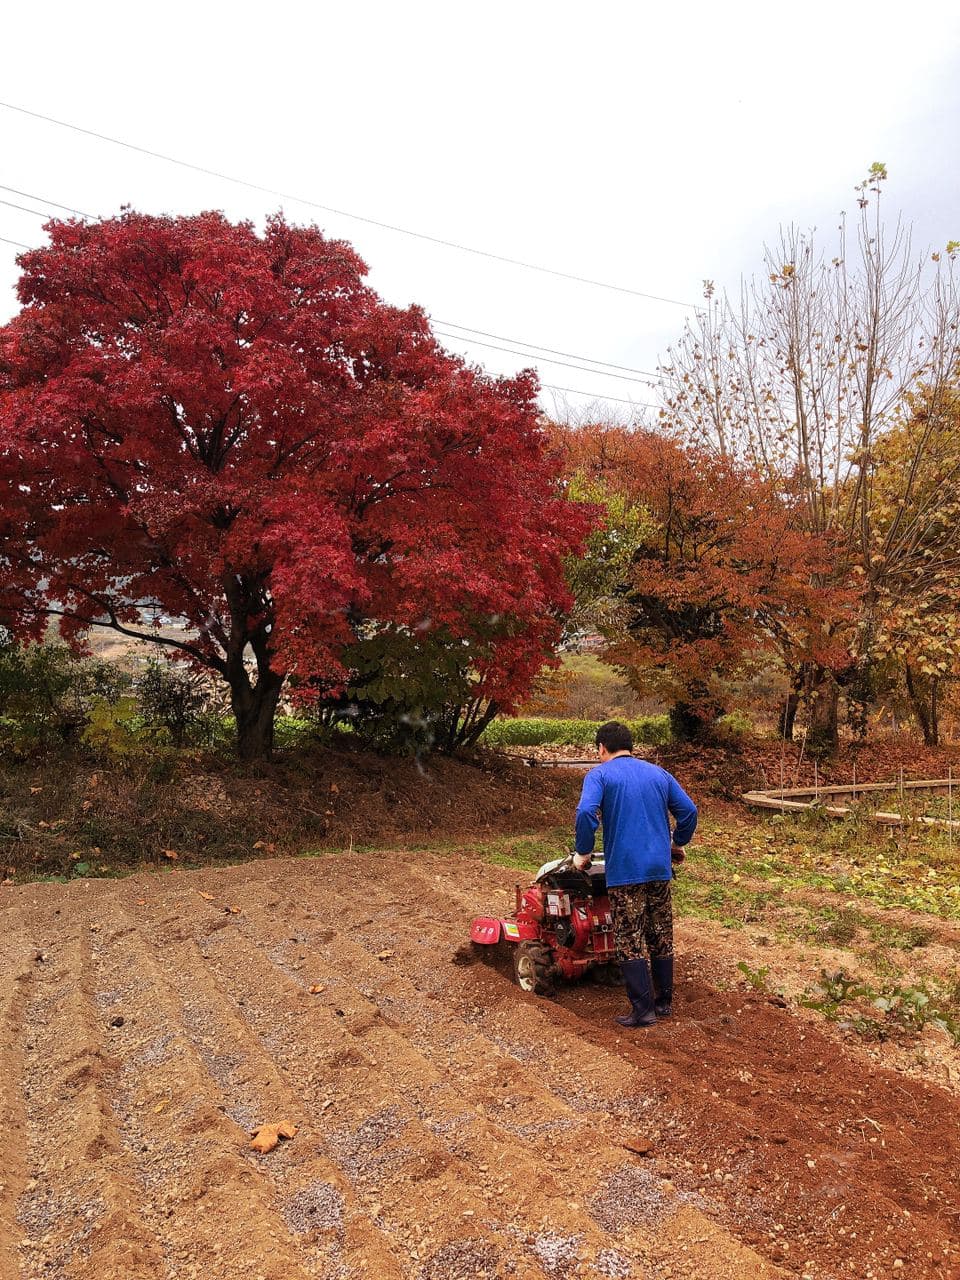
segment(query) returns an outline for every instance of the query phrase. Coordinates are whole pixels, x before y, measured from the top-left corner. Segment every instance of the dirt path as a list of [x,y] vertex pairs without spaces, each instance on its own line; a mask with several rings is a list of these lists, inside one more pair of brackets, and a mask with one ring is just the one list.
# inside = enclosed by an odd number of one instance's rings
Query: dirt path
[[[0,1122],[7,1139],[0,1183],[1,1280],[231,1278],[250,1280],[470,1280],[474,1277],[771,1280],[775,1276],[959,1277],[960,1101],[935,1086],[878,1069],[761,995],[718,989],[710,943],[689,933],[676,1019],[644,1033],[618,1033],[609,1021],[623,997],[584,983],[549,1002],[526,996],[492,966],[455,963],[470,915],[507,905],[514,876],[466,857],[402,855],[260,862],[231,869],[0,889]],[[282,1118],[299,1126],[296,1138],[261,1156],[247,1145],[254,1126]]]

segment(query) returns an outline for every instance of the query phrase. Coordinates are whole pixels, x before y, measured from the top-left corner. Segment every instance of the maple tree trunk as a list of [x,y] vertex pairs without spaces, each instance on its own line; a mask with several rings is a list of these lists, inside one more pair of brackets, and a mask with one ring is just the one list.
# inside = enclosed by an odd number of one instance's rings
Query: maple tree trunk
[[810,718],[807,741],[809,753],[815,756],[826,756],[835,753],[839,745],[839,734],[838,729],[840,688],[832,672],[821,670],[816,677],[812,686],[810,698]]
[[674,704],[669,713],[671,731],[676,740],[688,742],[709,741],[714,735],[717,719],[723,712],[723,707],[712,698],[706,685],[698,681],[692,681],[687,690],[689,700],[679,701]]
[[231,682],[231,702],[236,722],[238,754],[242,760],[251,761],[266,759],[272,754],[274,738],[274,723],[277,706],[284,679],[283,675],[268,671],[261,674],[255,686],[251,684],[245,672]]
[[794,735],[796,718],[800,705],[803,688],[806,677],[805,671],[802,667],[792,678],[790,691],[780,714],[778,727],[781,738],[786,741],[793,741]]
[[938,688],[939,682],[936,678],[925,678],[914,672],[909,663],[905,663],[906,686],[911,707],[923,734],[924,744],[928,746],[939,746]]

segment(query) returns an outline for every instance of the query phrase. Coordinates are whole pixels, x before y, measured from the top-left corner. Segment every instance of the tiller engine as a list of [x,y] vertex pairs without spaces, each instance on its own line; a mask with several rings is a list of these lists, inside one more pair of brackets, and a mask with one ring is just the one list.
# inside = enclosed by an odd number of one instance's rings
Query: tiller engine
[[531,886],[523,890],[517,884],[514,916],[505,918],[477,917],[471,922],[470,939],[477,947],[492,948],[503,942],[512,948],[514,978],[523,990],[541,995],[551,995],[556,978],[575,979],[590,971],[595,978],[615,984],[621,979],[615,957],[613,921],[606,885],[604,861],[596,858],[586,872],[575,869],[571,855],[542,865]]

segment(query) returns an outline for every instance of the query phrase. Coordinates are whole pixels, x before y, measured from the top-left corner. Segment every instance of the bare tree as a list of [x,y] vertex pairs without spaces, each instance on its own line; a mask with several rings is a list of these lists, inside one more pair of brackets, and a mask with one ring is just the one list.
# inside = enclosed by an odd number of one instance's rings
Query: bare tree
[[[857,189],[859,212],[852,237],[844,215],[840,221],[835,255],[828,257],[815,233],[786,228],[775,246],[764,251],[765,278],[744,285],[736,302],[707,287],[706,305],[689,325],[661,368],[667,420],[686,435],[752,466],[801,498],[798,509],[810,530],[833,538],[838,549],[834,567],[823,588],[857,577],[862,603],[855,620],[839,614],[829,638],[846,659],[817,660],[821,637],[789,637],[783,655],[794,685],[782,728],[789,737],[802,690],[810,694],[811,740],[828,749],[836,745],[839,683],[871,658],[885,602],[908,573],[932,511],[912,500],[957,381],[960,304],[954,243],[942,254],[916,256],[908,229],[899,221],[889,229],[882,219],[880,194],[887,170],[877,163]],[[930,414],[930,430],[913,432],[898,478],[902,518],[877,522],[875,483],[877,443],[909,418],[921,394]]]

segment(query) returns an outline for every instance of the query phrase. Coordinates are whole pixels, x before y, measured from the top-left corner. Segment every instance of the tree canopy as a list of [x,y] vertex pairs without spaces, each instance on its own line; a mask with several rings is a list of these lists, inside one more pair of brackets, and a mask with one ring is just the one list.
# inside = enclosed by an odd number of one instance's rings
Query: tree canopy
[[843,594],[816,585],[830,567],[830,538],[805,530],[796,517],[796,502],[750,468],[667,434],[590,425],[569,436],[567,454],[570,471],[608,494],[606,528],[592,535],[588,547],[607,573],[579,571],[573,580],[582,590],[598,592],[589,605],[608,641],[607,656],[626,672],[638,692],[656,692],[673,704],[674,729],[683,736],[699,736],[725,708],[728,681],[762,654],[803,653],[808,660],[834,661],[827,622],[846,602]]
[[[158,642],[228,681],[243,755],[269,751],[275,709],[284,682],[295,682],[298,697],[328,697],[351,679],[346,656],[352,645],[386,630],[471,646],[473,680],[485,697],[508,708],[521,696],[559,632],[559,615],[568,602],[562,564],[587,531],[588,511],[565,498],[537,416],[534,375],[492,380],[441,349],[421,309],[387,306],[364,282],[365,266],[349,245],[274,216],[262,233],[212,212],[190,217],[152,217],[131,212],[100,223],[52,222],[49,246],[21,255],[20,313],[0,331],[0,510],[3,574],[0,610],[17,635],[39,638],[54,615],[64,636],[76,643],[93,622]],[[184,621],[183,633],[165,635],[145,620],[148,609]]]

